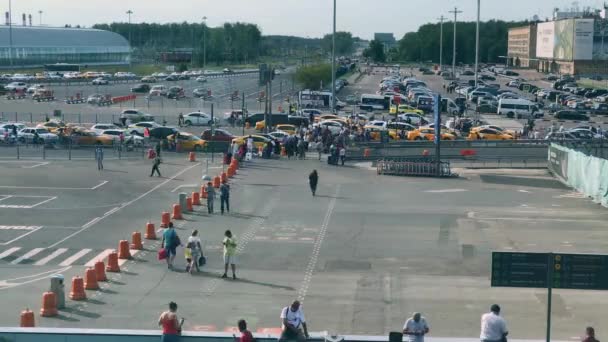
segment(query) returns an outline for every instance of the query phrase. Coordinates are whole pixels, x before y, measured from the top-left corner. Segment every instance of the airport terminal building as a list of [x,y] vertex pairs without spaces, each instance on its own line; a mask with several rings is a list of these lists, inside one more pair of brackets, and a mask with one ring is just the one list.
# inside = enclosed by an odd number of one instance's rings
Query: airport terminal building
[[14,68],[39,67],[45,64],[66,63],[89,65],[114,65],[129,64],[130,48],[128,41],[122,36],[114,32],[85,28],[79,28],[16,26],[11,27],[4,25],[0,27],[0,68],[11,68],[11,63]]

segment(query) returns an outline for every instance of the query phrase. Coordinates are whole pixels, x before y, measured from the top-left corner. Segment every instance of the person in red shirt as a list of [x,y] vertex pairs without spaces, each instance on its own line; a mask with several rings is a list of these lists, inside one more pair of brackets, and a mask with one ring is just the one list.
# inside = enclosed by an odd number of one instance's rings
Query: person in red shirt
[[252,333],[248,330],[247,329],[247,325],[246,320],[242,319],[237,322],[239,332],[240,330],[241,336],[238,338],[234,338],[239,342],[253,342],[254,340]]
[[177,309],[177,304],[174,302],[169,302],[169,310],[162,313],[159,318],[158,325],[162,327],[162,331],[161,342],[178,342],[181,331],[181,324],[178,320],[176,313]]
[[593,327],[587,327],[586,330],[586,335],[582,340],[582,342],[598,342],[600,341],[595,338],[595,331]]

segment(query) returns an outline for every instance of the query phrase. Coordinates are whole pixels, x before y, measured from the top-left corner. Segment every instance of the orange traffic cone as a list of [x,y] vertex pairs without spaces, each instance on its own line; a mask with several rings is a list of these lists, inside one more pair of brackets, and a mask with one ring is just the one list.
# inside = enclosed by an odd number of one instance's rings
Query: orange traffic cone
[[228,178],[232,178],[234,175],[234,170],[231,165],[227,169],[227,174]]
[[219,188],[221,183],[221,180],[219,176],[216,176],[214,179],[214,180],[213,184],[214,188]]
[[43,295],[42,307],[40,311],[40,315],[44,317],[50,317],[55,316],[58,314],[56,298],[56,294],[53,292],[48,291],[50,292],[45,292]]
[[26,308],[25,310],[21,312],[20,317],[20,327],[35,327],[35,322],[34,315],[33,311],[29,310],[29,308]]
[[206,199],[208,197],[206,189],[206,186],[202,185],[204,186],[201,186],[201,198],[205,198]]
[[154,224],[150,222],[149,221],[146,225],[146,229],[145,238],[149,240],[156,240],[157,236],[156,238],[155,228]]
[[129,244],[127,240],[120,240],[119,243],[119,247],[118,258],[121,259],[130,259],[131,257],[130,251],[129,248]]
[[105,272],[105,265],[103,261],[97,261],[96,263],[95,261],[94,267],[96,274],[96,278],[98,282],[101,281],[107,281],[107,278]]
[[142,250],[143,248],[143,246],[140,232],[133,232],[132,235],[132,242],[130,246],[131,249],[138,250]]
[[238,169],[238,164],[239,164],[237,159],[235,158],[234,158],[231,160],[231,164],[229,165],[234,166],[235,170]]
[[168,212],[162,212],[161,215],[161,225],[159,225],[163,228],[167,228],[169,226],[170,220],[170,213]]
[[109,272],[120,272],[120,268],[118,262],[118,254],[114,251],[108,255],[108,264],[106,267],[106,271]]
[[82,300],[86,299],[86,294],[84,290],[84,282],[82,278],[78,276],[76,276],[72,278],[72,285],[71,290],[69,296],[72,300]]
[[200,196],[201,195],[197,192],[192,192],[191,196],[192,198],[192,204],[197,206],[201,205]]
[[189,161],[191,162],[195,162],[196,160],[196,156],[194,152],[189,152]]
[[181,206],[178,204],[174,204],[173,206],[173,210],[172,219],[180,220],[184,218],[183,217],[181,211]]
[[97,277],[96,270],[93,268],[88,268],[85,273],[85,281],[84,285],[85,289],[90,290],[98,290],[99,286],[97,281]]
[[192,212],[193,210],[193,206],[192,199],[191,197],[187,197],[186,200],[186,208],[188,212]]
[[227,182],[228,179],[227,174],[226,172],[222,172],[220,178],[220,179],[222,183]]

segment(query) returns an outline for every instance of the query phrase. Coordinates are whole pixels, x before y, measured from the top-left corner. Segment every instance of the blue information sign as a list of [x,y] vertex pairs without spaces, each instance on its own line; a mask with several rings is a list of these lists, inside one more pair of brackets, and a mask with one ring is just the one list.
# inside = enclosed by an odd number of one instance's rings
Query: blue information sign
[[434,118],[434,125],[435,131],[434,140],[435,144],[439,144],[441,136],[441,102],[441,96],[437,93],[433,98],[434,104],[433,102]]

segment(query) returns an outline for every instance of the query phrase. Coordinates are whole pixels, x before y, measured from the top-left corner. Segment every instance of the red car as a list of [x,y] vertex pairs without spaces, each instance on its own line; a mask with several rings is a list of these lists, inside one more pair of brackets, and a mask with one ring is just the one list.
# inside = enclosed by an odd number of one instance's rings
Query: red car
[[214,129],[213,136],[211,135],[211,131],[212,130],[208,129],[201,134],[201,138],[204,140],[208,141],[221,142],[226,142],[230,143],[235,137],[234,135],[227,131],[222,129]]

